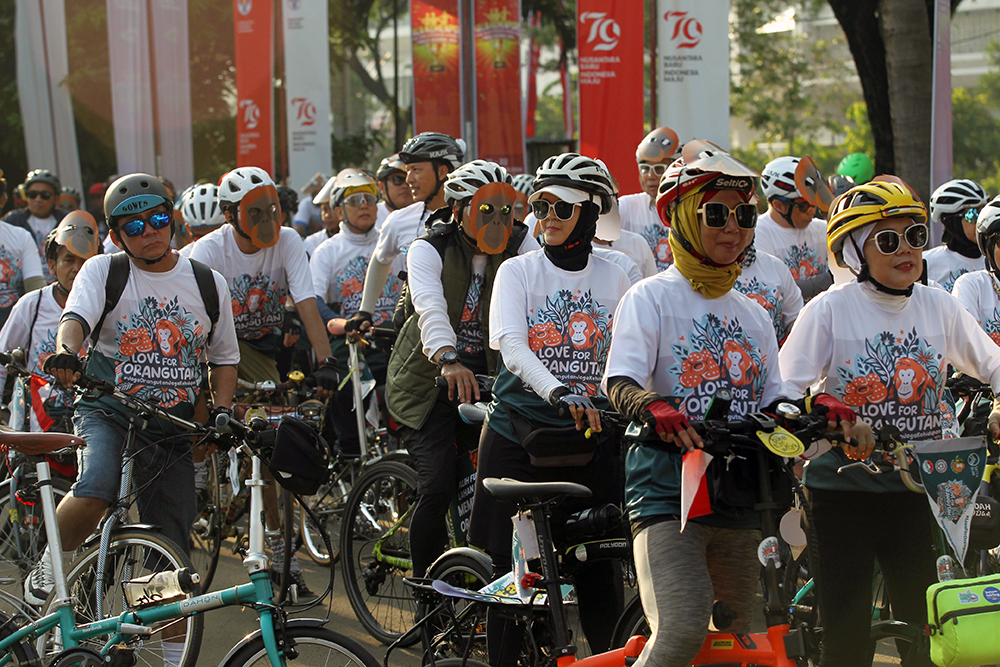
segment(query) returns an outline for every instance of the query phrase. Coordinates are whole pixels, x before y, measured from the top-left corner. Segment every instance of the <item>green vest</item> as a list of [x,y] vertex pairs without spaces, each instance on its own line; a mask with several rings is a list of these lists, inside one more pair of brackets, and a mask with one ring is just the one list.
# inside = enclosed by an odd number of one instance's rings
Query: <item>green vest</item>
[[[389,360],[387,374],[387,403],[390,414],[398,423],[414,429],[421,429],[441,390],[435,386],[435,378],[439,376],[439,368],[427,358],[423,351],[418,316],[414,309],[407,283],[401,296],[403,322]],[[461,227],[455,223],[438,223],[422,239],[430,243],[441,255],[443,264],[441,278],[450,322],[453,329],[457,330],[472,277],[472,265],[475,249],[461,237]],[[498,267],[505,260],[516,255],[527,232],[524,224],[516,223],[504,253],[488,256],[481,298],[483,345],[487,360],[488,375],[496,375],[498,353],[489,347],[489,307],[493,285]]]

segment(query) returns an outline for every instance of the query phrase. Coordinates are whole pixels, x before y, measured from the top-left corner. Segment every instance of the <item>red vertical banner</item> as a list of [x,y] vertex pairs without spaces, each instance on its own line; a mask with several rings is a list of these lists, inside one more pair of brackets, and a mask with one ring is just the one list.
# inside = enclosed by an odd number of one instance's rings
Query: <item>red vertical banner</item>
[[273,87],[274,51],[273,0],[234,0],[235,54],[237,101],[237,166],[258,166],[274,176],[273,125]]
[[622,188],[621,195],[638,192],[637,179],[631,177],[635,170],[634,150],[644,136],[643,125],[643,3],[636,0],[578,0],[577,38],[579,57],[580,154],[602,159],[615,176]]
[[519,0],[475,0],[475,47],[477,150],[479,158],[496,162],[513,174],[524,173],[525,167],[521,96],[520,67],[520,21]]
[[[527,104],[525,133],[527,138],[533,138],[535,134],[535,118],[538,103],[537,92],[537,76],[540,59],[540,45],[536,39],[529,39],[529,56],[527,89]],[[537,12],[530,17],[529,27],[535,29],[541,26],[541,12]]]
[[429,131],[445,133],[457,138],[462,134],[461,100],[460,47],[458,12],[458,0],[411,0],[411,12],[413,63],[413,110],[414,134]]

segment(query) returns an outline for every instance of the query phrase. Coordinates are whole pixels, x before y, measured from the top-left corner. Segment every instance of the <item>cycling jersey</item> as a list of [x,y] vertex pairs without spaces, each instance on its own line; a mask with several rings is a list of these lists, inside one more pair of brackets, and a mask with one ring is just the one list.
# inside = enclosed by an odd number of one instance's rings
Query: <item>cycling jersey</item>
[[[995,390],[1000,390],[1000,358],[993,343],[959,302],[941,289],[915,284],[911,297],[894,297],[877,292],[871,285],[854,282],[832,288],[809,303],[802,311],[780,354],[781,373],[790,387],[803,392],[810,386],[841,399],[877,430],[887,423],[898,427],[905,441],[940,439],[951,417],[942,401],[949,363],[958,369],[989,381]],[[838,448],[806,464],[805,484],[811,488],[842,491],[890,492],[906,491],[899,473],[873,475],[855,468],[838,473],[837,469],[850,461]]]
[[824,274],[828,271],[826,236],[826,224],[823,220],[815,219],[803,229],[784,227],[772,218],[768,211],[758,217],[754,242],[757,250],[767,253],[783,261],[796,281]]
[[927,264],[927,271],[928,279],[936,282],[945,290],[951,292],[958,278],[967,273],[984,269],[984,260],[981,256],[976,258],[970,258],[954,251],[943,245],[931,249],[924,252],[923,257]]
[[658,271],[663,271],[673,263],[673,255],[668,243],[669,229],[660,219],[653,200],[648,194],[644,193],[623,196],[619,198],[619,208],[622,230],[628,231],[641,235],[645,240],[653,254],[656,265]]
[[952,293],[976,319],[981,327],[997,345],[1000,345],[1000,284],[992,274],[985,270],[978,270],[961,275],[955,282]]
[[770,316],[779,342],[784,340],[803,305],[802,295],[789,270],[785,264],[773,256],[758,250],[754,262],[748,267],[744,267],[734,286],[737,291],[746,295],[761,305]]
[[24,291],[24,280],[43,276],[40,257],[31,234],[25,229],[2,222],[0,226],[0,326],[5,323],[12,307]]

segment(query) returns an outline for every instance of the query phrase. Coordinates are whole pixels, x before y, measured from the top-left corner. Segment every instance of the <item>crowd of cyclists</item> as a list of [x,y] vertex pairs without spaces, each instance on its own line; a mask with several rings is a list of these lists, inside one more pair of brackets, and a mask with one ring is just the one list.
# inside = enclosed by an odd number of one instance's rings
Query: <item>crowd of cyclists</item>
[[[414,576],[422,576],[448,545],[446,514],[455,491],[458,445],[479,451],[469,542],[489,555],[496,576],[510,571],[513,505],[485,493],[483,478],[581,482],[594,492],[589,504],[620,504],[629,520],[640,597],[652,634],[636,665],[688,666],[703,644],[716,600],[735,609],[734,632],[749,631],[758,583],[760,524],[752,490],[758,473],[752,460],[716,459],[705,472],[711,501],[682,520],[681,475],[684,456],[702,443],[691,423],[702,419],[719,389],[731,392],[733,420],[789,401],[806,413],[820,412],[849,442],[805,464],[809,546],[824,626],[822,665],[863,665],[868,646],[872,567],[879,562],[897,619],[926,624],[925,590],[936,578],[928,504],[904,488],[898,472],[877,476],[838,468],[871,455],[875,430],[894,425],[907,440],[954,437],[954,403],[944,385],[952,367],[1000,388],[1000,203],[973,180],[951,180],[934,191],[928,206],[897,176],[876,174],[870,157],[849,154],[826,180],[807,156],[779,156],[758,171],[708,141],[682,141],[670,127],[651,131],[636,147],[636,173],[612,175],[601,160],[573,153],[551,156],[532,175],[512,175],[498,163],[466,159],[464,141],[433,131],[417,134],[373,173],[359,167],[312,179],[300,192],[276,184],[260,167],[241,167],[179,193],[164,179],[139,173],[110,178],[88,190],[88,207],[49,170],[36,169],[11,191],[13,207],[0,224],[0,350],[24,349],[31,372],[31,430],[73,430],[86,440],[73,489],[57,507],[66,563],[118,495],[126,416],[113,401],[75,402],[71,388],[83,370],[185,418],[206,422],[232,410],[238,380],[279,383],[291,367],[306,371],[327,403],[326,438],[344,456],[359,453],[354,392],[340,380],[349,367],[348,340],[376,327],[396,333],[391,352],[363,349],[364,369],[418,475],[418,502],[409,527]],[[205,451],[192,451],[168,424],[153,420],[141,438],[169,445],[145,448],[137,471],[160,482],[141,485],[140,518],[184,546],[205,476]],[[622,573],[613,563],[597,561],[575,573],[582,627],[593,650],[606,651],[623,606]],[[651,430],[671,448],[632,447],[605,417],[609,410]],[[41,605],[52,588],[51,555],[47,552],[25,582],[25,600]],[[493,664],[518,637],[498,623],[487,625]],[[489,400],[482,429],[459,419],[458,404]],[[289,557],[302,592],[309,592],[293,554],[272,536],[275,561]],[[266,504],[268,526],[280,523],[273,488]],[[619,197],[619,179],[635,179],[641,192]],[[927,250],[933,226],[941,226],[943,245]],[[1000,437],[1000,407],[989,415],[989,430]],[[0,209],[6,205],[7,185],[0,173]],[[496,378],[488,398],[481,377]]]

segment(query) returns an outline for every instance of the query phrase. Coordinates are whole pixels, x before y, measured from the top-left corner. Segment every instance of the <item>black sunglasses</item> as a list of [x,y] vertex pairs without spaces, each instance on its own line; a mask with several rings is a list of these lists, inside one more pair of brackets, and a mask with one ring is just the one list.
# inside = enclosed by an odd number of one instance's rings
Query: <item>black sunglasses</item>
[[120,231],[129,237],[136,237],[144,233],[145,227],[147,223],[155,230],[159,230],[164,228],[170,224],[172,216],[168,213],[155,213],[149,217],[148,221],[141,219],[135,219],[122,223],[119,227]]
[[816,208],[815,205],[803,199],[794,200],[785,198],[781,198],[781,200],[789,204],[790,206],[795,208],[804,213]]
[[567,221],[573,216],[574,209],[580,205],[559,200],[553,204],[545,200],[540,199],[531,203],[532,212],[538,220],[543,220],[548,217],[550,208],[553,210],[556,218],[562,221]]
[[727,225],[730,215],[734,216],[738,226],[744,229],[751,229],[755,227],[757,222],[757,210],[755,205],[748,203],[737,204],[735,208],[730,208],[727,204],[720,202],[710,202],[703,205],[698,211],[702,223],[706,226],[712,228],[723,228]]
[[406,182],[406,175],[394,174],[389,176],[387,180],[391,182],[395,186],[403,186]]
[[902,237],[912,249],[921,249],[926,246],[928,239],[928,228],[926,224],[917,223],[907,227],[902,234],[892,229],[885,229],[874,234],[873,238],[877,248],[883,255],[892,255],[898,251]]
[[45,191],[26,191],[26,198],[31,199],[40,198],[45,201],[52,199],[53,195],[51,192]]

